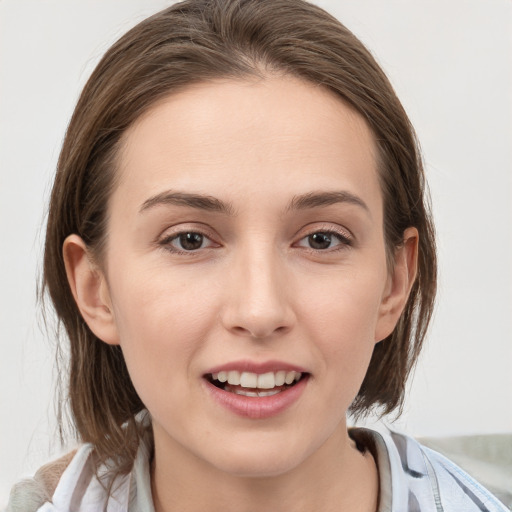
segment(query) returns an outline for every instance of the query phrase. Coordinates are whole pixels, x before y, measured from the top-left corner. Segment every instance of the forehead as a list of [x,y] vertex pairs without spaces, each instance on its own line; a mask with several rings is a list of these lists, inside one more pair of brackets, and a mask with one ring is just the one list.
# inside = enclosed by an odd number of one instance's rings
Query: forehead
[[285,191],[291,194],[303,194],[313,189],[343,189],[365,195],[369,201],[380,202],[374,138],[364,119],[340,98],[325,88],[288,76],[273,76],[259,79],[239,80],[218,80],[191,86],[160,101],[139,118],[125,133],[118,161],[119,185],[125,200],[130,199],[142,205],[145,195],[157,194],[166,188],[184,190],[220,196],[236,194],[239,199],[245,194],[252,197],[256,192],[275,194]]

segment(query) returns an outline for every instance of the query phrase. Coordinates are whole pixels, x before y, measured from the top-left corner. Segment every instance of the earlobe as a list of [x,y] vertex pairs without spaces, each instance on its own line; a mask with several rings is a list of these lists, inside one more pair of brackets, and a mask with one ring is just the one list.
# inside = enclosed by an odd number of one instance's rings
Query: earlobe
[[78,235],[74,234],[66,238],[63,245],[63,255],[68,281],[74,298],[83,318],[93,333],[100,339],[109,344],[118,344],[118,336],[106,279],[103,273],[94,263],[84,241]]
[[417,267],[419,235],[416,228],[410,227],[404,231],[403,240],[403,244],[395,250],[394,266],[390,273],[381,304],[380,313],[375,335],[375,342],[379,342],[391,334],[397,323],[404,309],[417,274]]

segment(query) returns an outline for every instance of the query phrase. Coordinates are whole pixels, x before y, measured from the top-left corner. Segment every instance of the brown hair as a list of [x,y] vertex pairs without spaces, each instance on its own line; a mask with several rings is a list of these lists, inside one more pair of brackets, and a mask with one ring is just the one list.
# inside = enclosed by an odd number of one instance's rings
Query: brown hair
[[106,232],[106,213],[109,197],[115,185],[115,158],[124,132],[144,112],[159,99],[191,84],[221,77],[243,78],[252,75],[264,75],[265,70],[293,75],[330,89],[351,105],[365,118],[375,137],[379,153],[379,173],[384,201],[384,229],[388,256],[400,245],[406,228],[413,226],[419,230],[419,270],[406,307],[393,333],[376,346],[365,379],[350,411],[355,415],[363,415],[377,406],[383,414],[401,409],[406,381],[420,351],[432,313],[436,284],[436,258],[433,228],[426,199],[422,164],[413,129],[386,76],[360,41],[334,18],[321,9],[302,0],[184,0],[143,21],[112,46],[95,69],[81,95],[69,125],[59,160],[49,211],[44,260],[44,284],[70,340],[69,396],[72,415],[81,440],[95,443],[100,462],[112,458],[122,472],[129,469],[138,440],[135,416],[144,407],[131,382],[120,348],[102,342],[88,329],[73,299],[66,277],[62,253],[63,240],[71,233],[79,234],[100,263]]

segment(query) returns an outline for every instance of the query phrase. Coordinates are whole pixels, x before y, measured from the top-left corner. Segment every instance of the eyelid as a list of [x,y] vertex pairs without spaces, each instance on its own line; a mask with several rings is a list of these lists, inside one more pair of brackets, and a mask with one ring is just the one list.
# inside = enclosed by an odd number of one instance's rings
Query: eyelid
[[[295,238],[296,242],[292,245],[314,254],[330,254],[350,248],[354,245],[354,235],[346,228],[336,224],[323,222],[315,222],[308,225],[299,230]],[[337,238],[339,243],[331,247],[324,249],[320,249],[309,247],[306,245],[301,245],[302,242],[315,233],[321,233],[333,235]]]
[[[176,225],[168,227],[159,235],[155,241],[157,245],[165,249],[178,254],[190,254],[215,247],[220,247],[221,244],[216,240],[219,237],[210,228],[203,224],[199,223],[180,223]],[[171,246],[171,242],[184,233],[197,233],[209,240],[212,244],[211,246],[195,250],[197,251],[185,251]]]
[[188,232],[196,232],[212,238],[216,237],[214,230],[207,225],[200,222],[195,222],[180,222],[174,225],[167,225],[158,235],[156,239],[157,241],[166,238],[170,236],[175,236],[181,233]]
[[315,222],[307,225],[301,228],[296,234],[295,238],[301,239],[312,234],[319,232],[327,233],[331,233],[335,234],[339,236],[343,239],[353,242],[355,238],[352,232],[347,228],[334,223],[324,222]]

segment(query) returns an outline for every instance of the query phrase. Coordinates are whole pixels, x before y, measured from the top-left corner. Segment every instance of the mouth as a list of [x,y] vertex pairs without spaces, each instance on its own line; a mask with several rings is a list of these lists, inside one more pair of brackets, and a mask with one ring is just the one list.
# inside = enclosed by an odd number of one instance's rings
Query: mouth
[[205,377],[213,386],[226,392],[241,396],[254,398],[261,397],[268,397],[276,395],[288,390],[307,378],[308,373],[291,370],[281,370],[273,372],[268,372],[260,374],[244,371],[231,370],[222,372],[206,374]]

